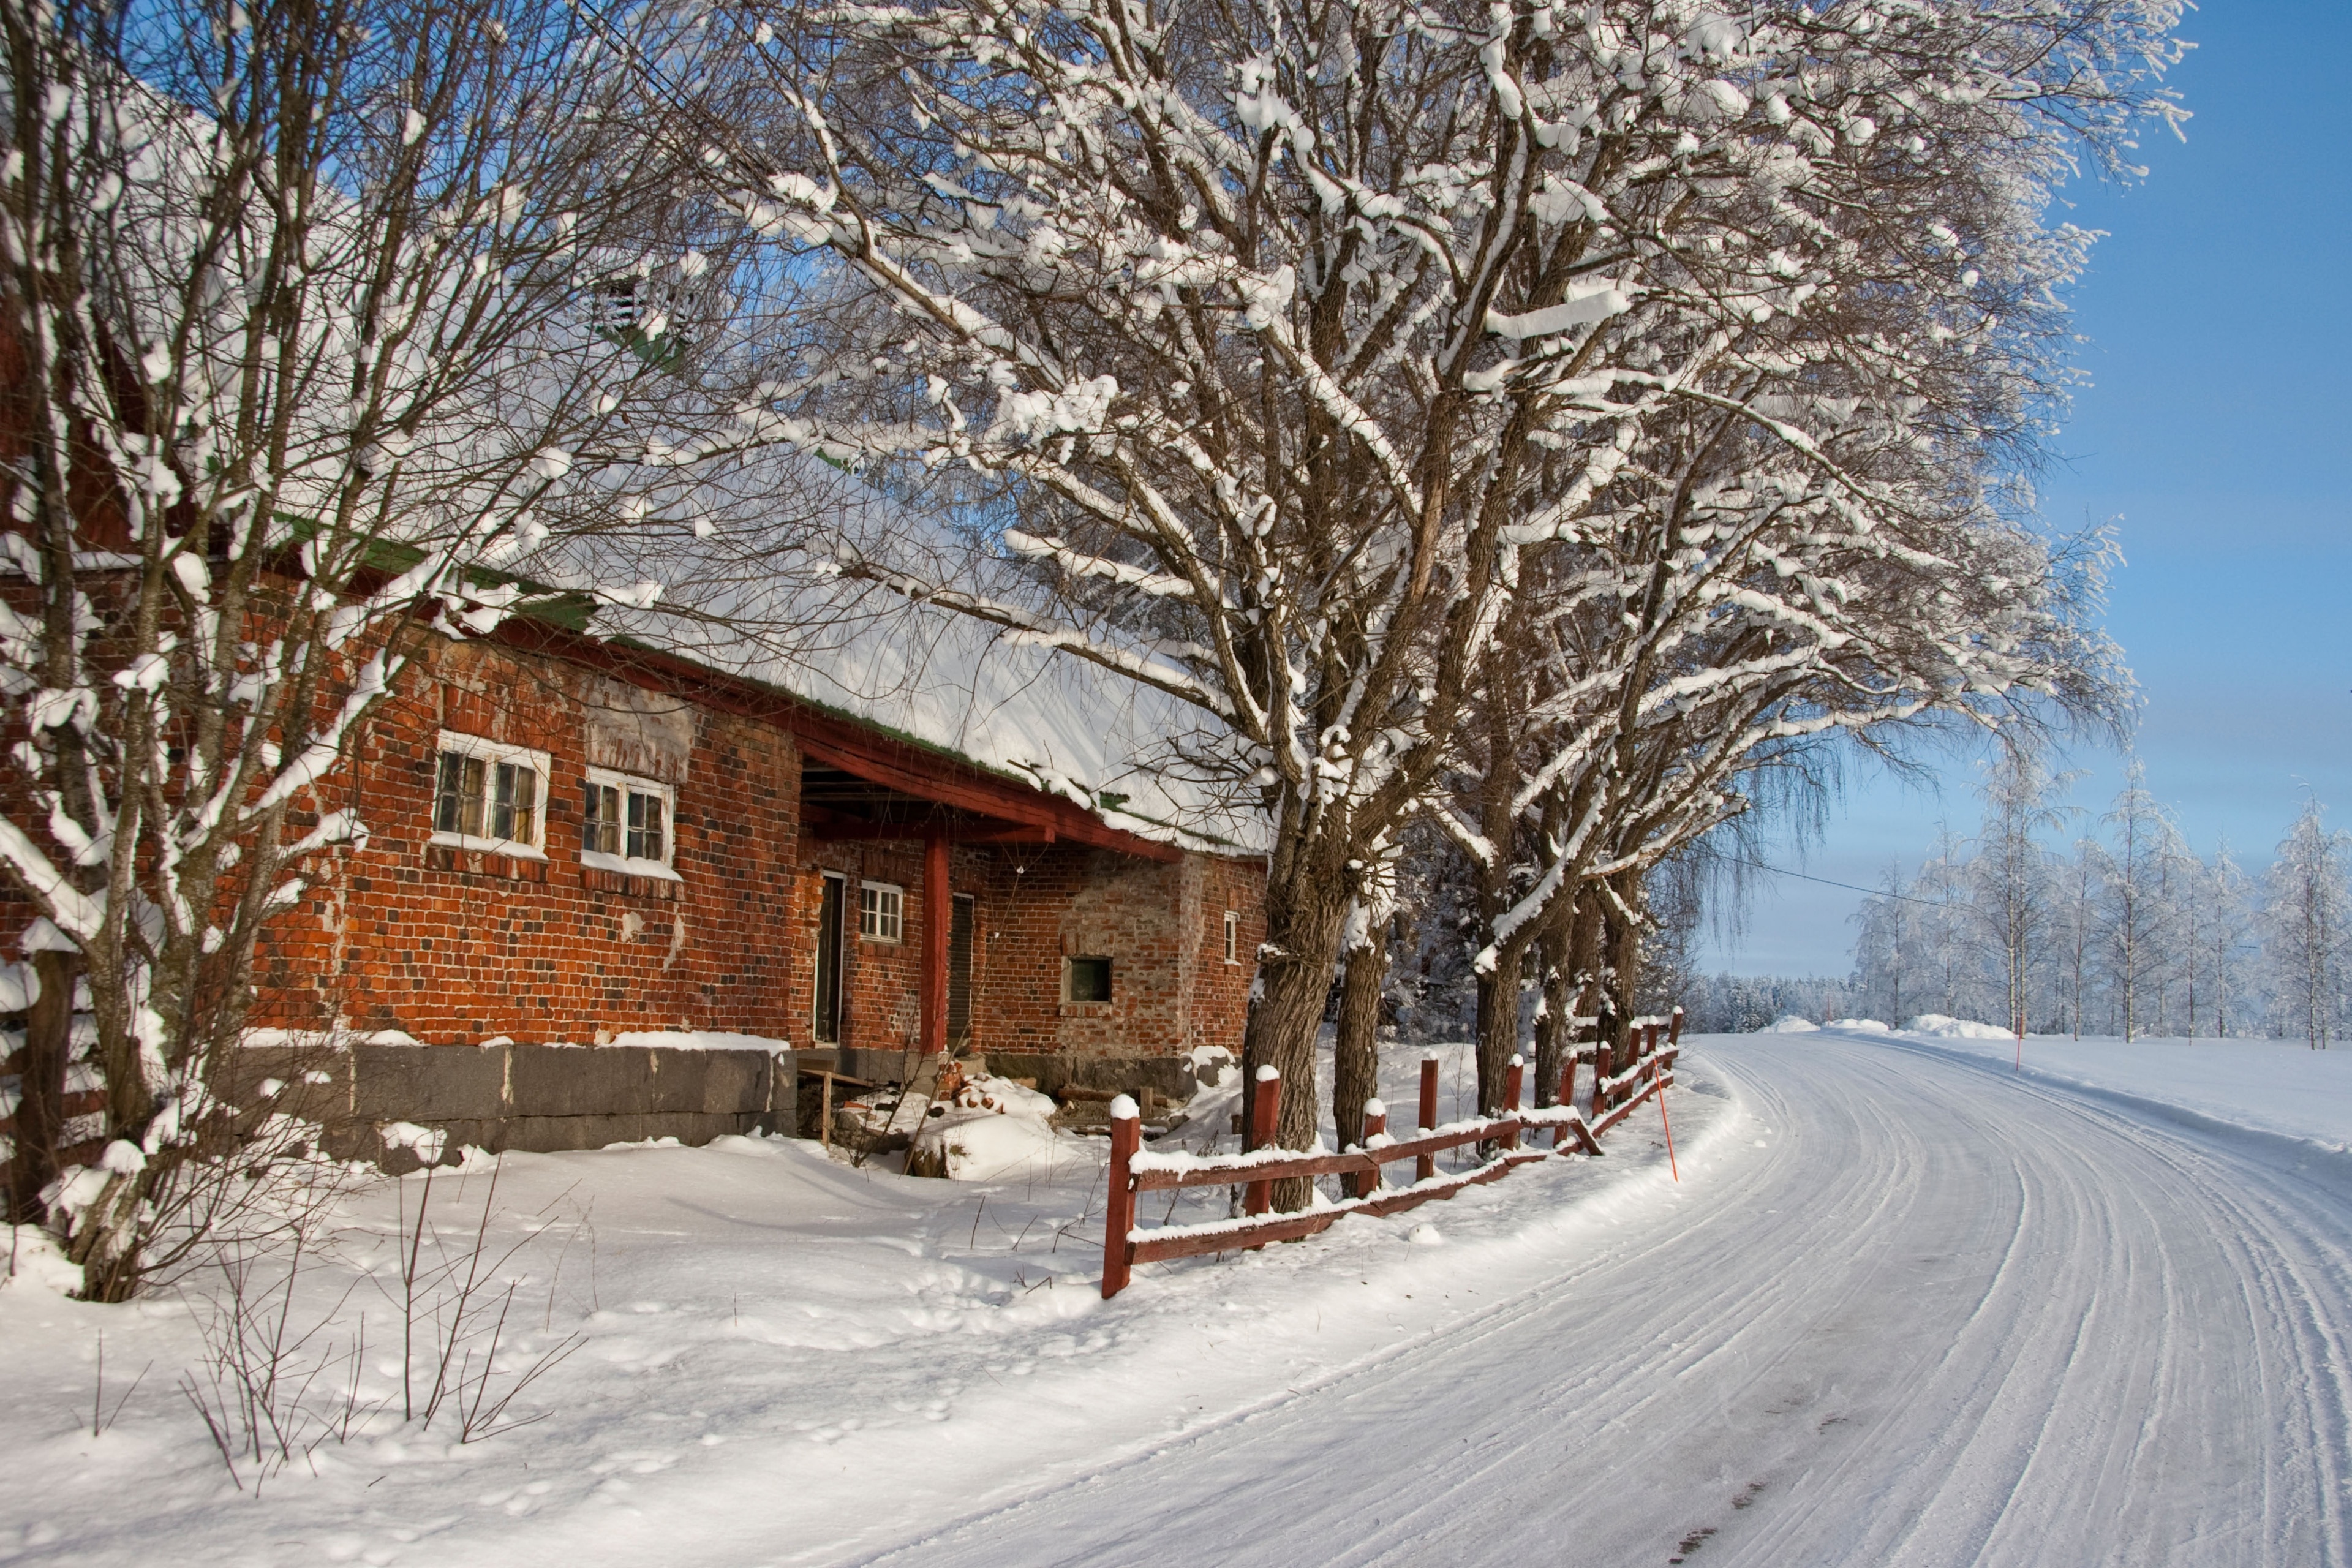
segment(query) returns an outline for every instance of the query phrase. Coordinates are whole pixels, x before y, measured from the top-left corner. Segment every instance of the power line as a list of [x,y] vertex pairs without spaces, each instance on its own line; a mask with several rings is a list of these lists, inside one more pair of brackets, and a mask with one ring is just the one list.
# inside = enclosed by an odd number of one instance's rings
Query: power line
[[1886,898],[1916,903],[1926,907],[1947,907],[1936,901],[1841,882],[1773,867],[1740,857],[1725,855],[1723,858],[1774,874],[1801,879],[1863,893],[1874,898]]

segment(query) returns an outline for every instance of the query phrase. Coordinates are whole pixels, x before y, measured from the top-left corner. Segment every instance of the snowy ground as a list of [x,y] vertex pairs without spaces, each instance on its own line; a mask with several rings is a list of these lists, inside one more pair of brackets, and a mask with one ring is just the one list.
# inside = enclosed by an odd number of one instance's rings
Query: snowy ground
[[[2028,1035],[2021,1052],[2025,1075],[2043,1082],[2074,1086],[2183,1110],[2214,1121],[2310,1142],[2342,1152],[2352,1141],[2352,1048],[2313,1052],[2304,1041],[2144,1038],[2128,1043],[2114,1038]],[[2010,1066],[2018,1057],[2013,1037],[1968,1037],[1905,1032],[1899,1037]]]
[[[546,1337],[583,1332],[585,1345],[533,1391],[549,1420],[476,1445],[395,1430],[321,1447],[319,1468],[275,1478],[258,1500],[234,1490],[166,1374],[194,1342],[181,1308],[90,1309],[24,1282],[0,1292],[0,1551],[31,1561],[329,1562],[646,1563],[1500,1563],[1546,1556],[1594,1563],[2344,1564],[2352,1442],[2352,1160],[2305,1122],[2288,1138],[2210,1118],[2221,1079],[2246,1084],[2240,1117],[2337,1094],[2333,1055],[2198,1046],[2220,1066],[2135,1097],[2011,1071],[2000,1044],[1835,1030],[1696,1042],[1673,1104],[1683,1181],[1668,1181],[1654,1122],[1637,1116],[1602,1160],[1549,1163],[1459,1199],[1243,1259],[1150,1268],[1114,1303],[1093,1294],[1098,1220],[1042,1240],[1085,1208],[1098,1163],[995,1187],[918,1182],[824,1163],[804,1145],[759,1142],[515,1160],[501,1177],[500,1206],[572,1244]],[[88,1436],[96,1331],[106,1328],[110,1390],[152,1356],[158,1366],[101,1438]],[[352,1217],[386,1226],[383,1186]],[[2113,1071],[2087,1055],[2051,1072]]]
[[[175,1299],[108,1309],[62,1300],[37,1265],[0,1292],[0,1560],[144,1563],[165,1542],[179,1562],[520,1562],[555,1558],[573,1564],[849,1561],[961,1518],[1245,1419],[1308,1384],[1443,1340],[1495,1301],[1527,1292],[1598,1235],[1672,1223],[1738,1120],[1720,1082],[1701,1071],[1675,1092],[1683,1186],[1671,1181],[1654,1116],[1612,1132],[1606,1160],[1549,1162],[1395,1220],[1352,1218],[1318,1238],[1239,1258],[1147,1266],[1116,1302],[1099,1300],[1103,1141],[1065,1140],[1056,1160],[992,1184],[918,1180],[828,1160],[810,1142],[779,1139],[508,1158],[499,1171],[488,1250],[523,1244],[504,1271],[530,1276],[511,1313],[491,1398],[546,1352],[578,1343],[509,1407],[544,1421],[469,1444],[446,1408],[428,1430],[398,1420],[400,1207],[419,1201],[423,1179],[376,1183],[342,1205],[332,1261],[299,1278],[293,1326],[333,1321],[295,1362],[323,1365],[310,1408],[393,1403],[343,1441],[331,1436],[249,1493],[232,1481],[176,1379],[201,1353],[191,1304]],[[462,1254],[491,1189],[481,1170],[433,1186],[436,1229]],[[1466,1112],[1467,1062],[1448,1050],[1441,1114]],[[1391,1095],[1405,1121],[1420,1053],[1399,1053]],[[100,1331],[107,1363],[100,1436],[90,1436]],[[1210,1098],[1187,1147],[1224,1119]],[[1186,1194],[1223,1213],[1222,1189]]]

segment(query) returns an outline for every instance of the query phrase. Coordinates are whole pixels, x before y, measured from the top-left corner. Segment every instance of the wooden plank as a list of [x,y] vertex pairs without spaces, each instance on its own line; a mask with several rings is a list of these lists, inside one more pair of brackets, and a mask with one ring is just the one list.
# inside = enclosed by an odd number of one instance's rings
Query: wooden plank
[[1356,1152],[1309,1156],[1251,1165],[1177,1171],[1141,1170],[1134,1174],[1135,1187],[1139,1192],[1204,1186],[1243,1184],[1255,1186],[1261,1183],[1303,1176],[1313,1177],[1334,1174],[1359,1174],[1376,1167],[1378,1163],[1366,1153]]
[[1139,1263],[1220,1252],[1252,1250],[1274,1242],[1299,1239],[1322,1231],[1353,1210],[1346,1209],[1320,1209],[1292,1215],[1271,1216],[1244,1228],[1203,1234],[1192,1233],[1160,1239],[1148,1237],[1129,1242],[1130,1261]]
[[1370,1167],[1412,1159],[1426,1159],[1461,1145],[1502,1138],[1524,1126],[1517,1118],[1503,1118],[1476,1124],[1465,1130],[1398,1142],[1370,1152],[1299,1156],[1295,1159],[1251,1164],[1202,1164],[1181,1171],[1142,1170],[1135,1174],[1137,1191],[1167,1190],[1182,1187],[1255,1184],[1295,1177],[1360,1173]]
[[1652,1079],[1622,1104],[1608,1112],[1591,1128],[1595,1135],[1604,1132],[1622,1121],[1651,1095],[1672,1084],[1673,1079],[1670,1072]]
[[1549,1158],[1543,1152],[1524,1151],[1433,1185],[1421,1184],[1348,1206],[1270,1216],[1248,1226],[1206,1233],[1190,1233],[1161,1238],[1146,1234],[1129,1242],[1130,1260],[1136,1263],[1229,1251],[1252,1250],[1275,1242],[1292,1240],[1317,1234],[1351,1214],[1385,1215],[1404,1212],[1427,1202],[1450,1197],[1474,1184],[1485,1184],[1500,1179],[1518,1165]]

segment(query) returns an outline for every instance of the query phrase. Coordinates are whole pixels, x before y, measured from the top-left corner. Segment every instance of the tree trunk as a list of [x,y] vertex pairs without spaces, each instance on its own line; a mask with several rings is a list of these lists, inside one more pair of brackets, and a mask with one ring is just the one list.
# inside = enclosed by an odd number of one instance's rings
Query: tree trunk
[[[1639,921],[1626,919],[1612,902],[1605,906],[1603,919],[1607,968],[1602,984],[1607,1005],[1601,1039],[1612,1053],[1621,1068],[1632,1059],[1628,1046],[1640,979],[1641,952]],[[1614,884],[1624,906],[1638,917],[1642,897],[1639,879],[1632,879],[1629,885]]]
[[9,1207],[14,1223],[38,1224],[47,1219],[40,1193],[58,1175],[64,1121],[63,1110],[78,954],[46,950],[34,955],[33,965],[39,989],[27,1012],[9,1194]]
[[1538,962],[1543,1001],[1535,1029],[1535,1081],[1532,1103],[1538,1108],[1555,1105],[1563,1060],[1573,1041],[1574,976],[1570,967],[1570,945],[1577,914],[1571,900],[1563,896],[1538,940]]
[[1365,943],[1348,954],[1337,1028],[1333,1105],[1337,1143],[1342,1148],[1362,1144],[1366,1102],[1376,1096],[1378,1084],[1378,1027],[1388,963],[1390,933],[1386,921],[1373,924]]
[[[1302,868],[1269,884],[1266,908],[1267,939],[1261,955],[1256,996],[1249,1014],[1243,1048],[1246,1093],[1261,1066],[1273,1066],[1281,1076],[1281,1098],[1275,1141],[1279,1146],[1300,1150],[1313,1146],[1319,1121],[1315,1047],[1343,931],[1346,900],[1338,878],[1318,879]],[[1273,1183],[1273,1206],[1285,1211],[1302,1209],[1310,1202],[1311,1181],[1297,1178]]]
[[1477,1100],[1479,1115],[1490,1117],[1502,1114],[1507,1065],[1519,1045],[1519,996],[1524,960],[1534,933],[1525,929],[1496,947],[1495,966],[1476,977],[1476,1035]]

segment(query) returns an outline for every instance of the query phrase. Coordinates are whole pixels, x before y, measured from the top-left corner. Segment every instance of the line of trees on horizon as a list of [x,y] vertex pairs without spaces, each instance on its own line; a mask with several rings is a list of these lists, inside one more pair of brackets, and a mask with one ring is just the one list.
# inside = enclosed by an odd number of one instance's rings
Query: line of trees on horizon
[[2352,835],[2325,826],[2323,804],[2309,797],[2263,869],[2248,872],[2224,841],[2200,855],[2148,787],[2138,763],[2091,830],[2066,839],[2075,816],[2053,802],[2062,784],[2032,760],[2012,757],[1986,779],[1979,831],[1965,839],[1946,832],[1916,869],[1889,868],[1883,889],[1858,910],[1853,970],[1840,1000],[1853,1014],[1896,1023],[1930,1012],[2054,1035],[2302,1037],[2315,1050],[2346,1036],[2352,1010]]

